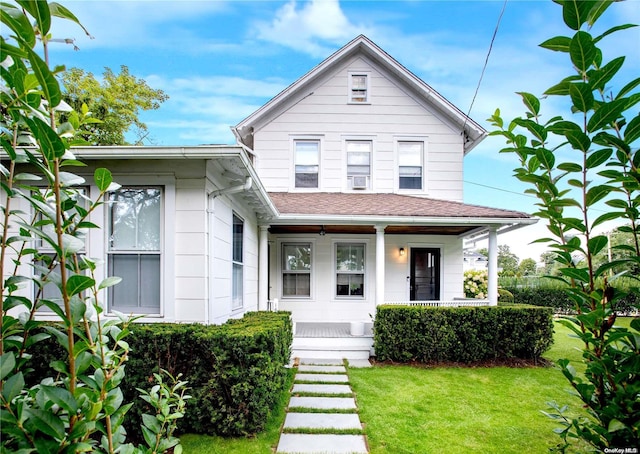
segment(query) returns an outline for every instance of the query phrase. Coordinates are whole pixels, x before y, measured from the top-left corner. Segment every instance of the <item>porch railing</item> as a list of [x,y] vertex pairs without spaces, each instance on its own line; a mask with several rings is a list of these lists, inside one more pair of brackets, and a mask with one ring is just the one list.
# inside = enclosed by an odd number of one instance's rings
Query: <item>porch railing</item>
[[489,300],[481,299],[457,299],[455,300],[439,300],[417,301],[385,301],[385,305],[396,305],[417,306],[440,307],[474,307],[489,306],[490,304]]

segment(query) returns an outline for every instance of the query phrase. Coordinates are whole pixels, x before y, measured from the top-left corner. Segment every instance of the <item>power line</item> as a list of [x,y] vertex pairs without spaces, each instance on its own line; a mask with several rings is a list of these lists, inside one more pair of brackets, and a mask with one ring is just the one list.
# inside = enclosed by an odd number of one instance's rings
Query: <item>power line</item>
[[530,194],[523,193],[521,192],[513,191],[502,188],[492,186],[474,182],[466,180],[463,180],[464,183],[470,184],[490,189],[513,194],[527,197],[537,199],[537,197]]
[[503,15],[505,11],[508,0],[504,0],[503,6],[498,18],[490,43],[483,67],[481,73],[474,95],[470,104],[469,109],[465,118],[462,128],[462,133],[464,136],[464,129],[466,125],[467,119],[470,115],[472,108],[474,104],[482,82],[485,71],[488,65],[489,58],[492,51],[493,45],[495,41]]

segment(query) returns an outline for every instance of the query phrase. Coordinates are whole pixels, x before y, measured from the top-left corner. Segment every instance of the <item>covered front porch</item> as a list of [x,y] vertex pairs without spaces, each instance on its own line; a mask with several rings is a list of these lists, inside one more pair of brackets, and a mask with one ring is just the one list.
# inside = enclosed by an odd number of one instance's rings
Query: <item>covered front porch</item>
[[[295,327],[294,352],[306,351],[298,356],[310,358],[326,357],[329,351],[338,357],[369,356],[372,343],[371,329],[377,306],[385,304],[406,304],[426,306],[463,306],[498,305],[497,277],[498,233],[537,221],[524,213],[466,205],[461,203],[394,194],[334,193],[269,193],[280,214],[259,226],[259,299],[261,309],[274,308],[291,312]],[[489,276],[488,299],[479,301],[466,299],[464,294],[463,245],[465,239],[485,235],[489,241]]]
[[[339,322],[294,322],[294,337],[292,345],[292,358],[325,359],[367,359],[375,354],[373,347],[373,320],[361,320],[363,321]],[[439,301],[388,301],[383,304],[437,307],[477,307],[490,305],[489,300],[479,300],[465,299],[463,300]]]

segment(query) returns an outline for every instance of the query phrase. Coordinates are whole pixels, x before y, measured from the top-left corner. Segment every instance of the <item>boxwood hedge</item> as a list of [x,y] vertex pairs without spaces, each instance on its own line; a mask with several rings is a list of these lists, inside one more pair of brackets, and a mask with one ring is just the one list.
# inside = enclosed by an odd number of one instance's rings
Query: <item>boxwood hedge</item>
[[492,360],[500,360],[517,358],[537,360],[553,343],[553,312],[551,308],[527,306],[469,307],[451,308],[384,305],[378,307],[374,327],[374,346],[377,359],[383,361],[389,360],[400,362],[456,362],[469,363]]
[[[188,381],[190,399],[187,403],[187,411],[178,428],[182,432],[236,436],[253,434],[263,430],[270,411],[277,401],[286,383],[287,372],[285,367],[289,362],[293,335],[290,312],[255,312],[246,314],[243,319],[231,320],[222,325],[180,324],[155,323],[131,325],[131,335],[126,339],[130,347],[129,359],[125,365],[126,377],[121,387],[125,402],[135,402],[124,423],[131,441],[141,441],[141,414],[148,411],[136,388],[149,389],[152,385],[154,372],[165,369],[174,374],[183,373],[182,380]],[[48,367],[52,359],[60,358],[61,348],[52,338],[38,344],[38,350],[31,360],[35,370],[31,377],[56,376]]]

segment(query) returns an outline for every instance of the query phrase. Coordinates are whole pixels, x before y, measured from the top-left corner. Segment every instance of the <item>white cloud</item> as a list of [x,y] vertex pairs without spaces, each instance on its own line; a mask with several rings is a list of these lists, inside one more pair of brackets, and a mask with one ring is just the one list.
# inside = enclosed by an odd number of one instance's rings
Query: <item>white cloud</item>
[[299,9],[295,0],[291,0],[278,10],[271,22],[258,21],[255,26],[258,39],[275,43],[313,56],[322,58],[326,57],[334,50],[336,45],[342,45],[359,34],[368,32],[366,27],[352,23],[346,16],[342,10],[338,0],[315,0],[303,3]]

